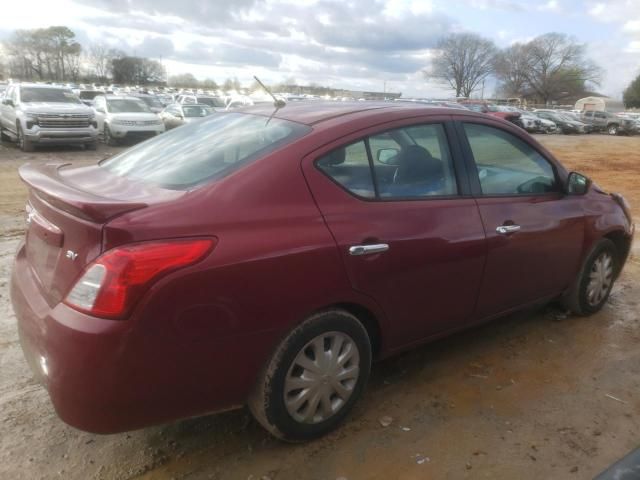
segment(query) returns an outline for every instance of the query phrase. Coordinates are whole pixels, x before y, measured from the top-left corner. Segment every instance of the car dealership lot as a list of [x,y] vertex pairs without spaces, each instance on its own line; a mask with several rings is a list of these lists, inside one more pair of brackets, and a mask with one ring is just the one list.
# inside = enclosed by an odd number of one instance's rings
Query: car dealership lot
[[[79,432],[57,420],[45,392],[32,379],[20,350],[13,316],[8,301],[8,269],[21,234],[25,189],[17,179],[16,169],[26,161],[94,162],[122,149],[99,145],[97,152],[71,148],[53,148],[26,154],[4,144],[0,148],[0,420],[0,478],[241,478],[350,478],[590,478],[636,445],[640,430],[639,372],[640,310],[640,264],[637,245],[607,307],[590,318],[564,318],[558,310],[548,309],[522,313],[423,347],[375,365],[368,392],[346,425],[326,438],[306,445],[285,445],[271,438],[242,410],[119,435],[100,436]],[[538,137],[566,166],[591,176],[602,188],[623,193],[637,212],[640,207],[640,139],[627,137],[551,135]]]

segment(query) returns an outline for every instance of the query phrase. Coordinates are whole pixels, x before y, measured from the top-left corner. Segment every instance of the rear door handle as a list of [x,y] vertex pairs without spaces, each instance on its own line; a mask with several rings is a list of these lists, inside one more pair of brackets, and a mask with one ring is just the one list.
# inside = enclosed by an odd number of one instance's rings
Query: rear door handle
[[385,252],[390,249],[388,244],[371,244],[369,245],[361,245],[351,246],[349,249],[349,254],[353,256],[358,256],[379,253]]
[[497,226],[496,231],[498,234],[505,235],[519,231],[522,227],[518,225],[503,225],[498,227]]

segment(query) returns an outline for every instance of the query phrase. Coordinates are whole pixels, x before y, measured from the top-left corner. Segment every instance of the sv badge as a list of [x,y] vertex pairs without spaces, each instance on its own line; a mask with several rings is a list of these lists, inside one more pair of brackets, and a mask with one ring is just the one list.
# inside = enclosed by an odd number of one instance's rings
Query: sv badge
[[65,255],[67,259],[74,260],[77,258],[78,255],[79,254],[71,250],[67,250]]

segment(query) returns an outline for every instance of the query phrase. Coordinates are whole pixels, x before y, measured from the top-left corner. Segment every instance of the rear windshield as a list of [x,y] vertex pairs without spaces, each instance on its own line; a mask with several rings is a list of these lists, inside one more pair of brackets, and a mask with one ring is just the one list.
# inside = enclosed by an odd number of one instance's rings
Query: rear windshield
[[240,113],[220,113],[177,128],[104,161],[100,165],[115,174],[152,183],[168,189],[185,190],[212,180],[222,178],[241,167],[304,135],[311,129],[307,126],[279,119]]
[[202,106],[198,105],[183,105],[182,108],[185,117],[203,117],[208,115],[212,113],[212,110],[207,107]]
[[66,103],[72,103],[74,104],[81,103],[79,99],[75,96],[71,90],[50,88],[26,87],[20,88],[20,97],[21,101],[26,103],[33,102],[43,102]]
[[225,106],[224,102],[221,99],[213,97],[197,97],[197,103],[205,104],[211,106],[211,107],[224,108]]

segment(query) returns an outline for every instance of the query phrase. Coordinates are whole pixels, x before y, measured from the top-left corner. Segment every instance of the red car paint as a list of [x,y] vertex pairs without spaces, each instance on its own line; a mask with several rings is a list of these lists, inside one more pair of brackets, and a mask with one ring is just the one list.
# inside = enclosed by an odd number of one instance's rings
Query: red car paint
[[[478,176],[469,166],[461,120],[488,125],[508,131],[536,149],[554,165],[559,181],[565,182],[568,174],[552,155],[521,129],[493,117],[459,110],[390,104],[345,104],[299,103],[278,110],[274,116],[310,126],[311,132],[223,178],[187,191],[168,190],[115,175],[102,167],[24,166],[19,173],[30,188],[27,240],[17,252],[12,278],[11,294],[25,356],[48,390],[55,409],[64,421],[83,430],[105,433],[122,431],[242,405],[277,344],[290,330],[314,312],[337,304],[359,316],[375,339],[374,351],[378,359],[523,307],[561,295],[571,283],[591,246],[605,234],[622,246],[626,259],[633,229],[620,204],[594,186],[584,197],[561,194],[484,198],[477,190]],[[371,134],[399,127],[436,121],[445,123],[461,191],[459,197],[405,201],[365,201],[350,195],[315,167],[314,160],[337,147]],[[87,265],[112,249],[140,242],[214,237],[216,246],[203,260],[158,277],[124,320],[103,319],[79,311],[62,302]],[[350,245],[380,241],[390,244],[390,251],[363,258],[346,255]],[[508,237],[495,235],[495,227],[516,220],[523,231]],[[268,107],[257,107],[245,113],[269,117],[274,112]]]

